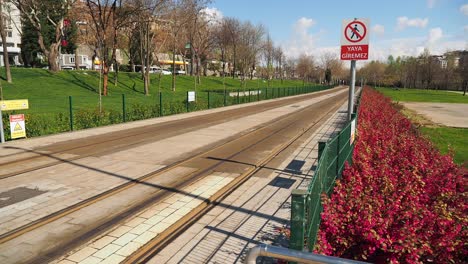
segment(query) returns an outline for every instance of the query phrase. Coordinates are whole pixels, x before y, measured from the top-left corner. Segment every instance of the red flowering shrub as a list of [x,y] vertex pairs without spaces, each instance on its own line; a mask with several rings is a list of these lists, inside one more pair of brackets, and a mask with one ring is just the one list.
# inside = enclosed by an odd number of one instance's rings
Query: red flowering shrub
[[467,209],[465,187],[467,173],[465,169],[454,164],[450,156],[440,154],[429,141],[419,136],[409,121],[394,108],[390,100],[374,90],[366,87],[363,92],[359,113],[357,142],[353,154],[353,166],[346,166],[341,181],[337,182],[331,198],[323,197],[324,208],[316,249],[318,253],[368,261],[376,263],[424,263],[428,262],[441,263],[458,263],[467,261]]

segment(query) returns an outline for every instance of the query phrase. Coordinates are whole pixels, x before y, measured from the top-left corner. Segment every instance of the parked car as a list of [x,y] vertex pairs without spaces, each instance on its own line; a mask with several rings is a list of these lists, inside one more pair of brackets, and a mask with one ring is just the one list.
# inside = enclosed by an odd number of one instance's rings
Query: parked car
[[175,70],[174,72],[172,68],[170,68],[168,69],[176,75],[184,75],[187,73],[183,70],[179,69],[175,69]]
[[164,69],[159,68],[155,69],[151,72],[155,73],[159,73],[157,74],[161,73],[163,75],[170,75],[172,74],[169,70],[165,69]]

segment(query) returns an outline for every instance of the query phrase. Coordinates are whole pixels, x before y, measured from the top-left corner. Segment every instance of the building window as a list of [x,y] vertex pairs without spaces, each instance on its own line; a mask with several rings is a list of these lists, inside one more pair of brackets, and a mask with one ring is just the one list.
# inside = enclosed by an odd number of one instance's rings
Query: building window
[[13,37],[12,31],[7,31],[7,37],[11,37],[9,38]]
[[69,59],[70,63],[75,63],[75,58],[74,57],[70,57]]

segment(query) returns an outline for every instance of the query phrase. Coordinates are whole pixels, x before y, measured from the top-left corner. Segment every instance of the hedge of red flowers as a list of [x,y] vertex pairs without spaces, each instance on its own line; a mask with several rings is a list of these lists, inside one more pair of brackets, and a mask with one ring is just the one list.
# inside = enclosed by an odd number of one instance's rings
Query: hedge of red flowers
[[465,190],[467,170],[455,164],[449,155],[441,155],[428,140],[418,135],[417,131],[408,120],[394,108],[390,100],[371,88],[364,88],[359,111],[357,142],[353,154],[353,165],[346,167],[341,181],[337,183],[331,198],[324,197],[324,210],[316,249],[318,253],[378,263],[468,263],[467,236],[467,196]]

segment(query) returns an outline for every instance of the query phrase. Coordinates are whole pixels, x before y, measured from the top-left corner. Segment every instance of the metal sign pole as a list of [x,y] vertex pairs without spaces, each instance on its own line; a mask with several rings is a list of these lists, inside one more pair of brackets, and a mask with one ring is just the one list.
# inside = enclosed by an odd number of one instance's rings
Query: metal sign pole
[[355,84],[356,66],[356,60],[351,60],[351,67],[350,71],[351,79],[349,91],[348,106],[348,120],[350,121],[352,116],[354,105],[353,107],[354,101],[354,96]]
[[3,116],[2,111],[0,106],[0,129],[1,139],[1,143],[5,143],[4,131],[3,126]]

